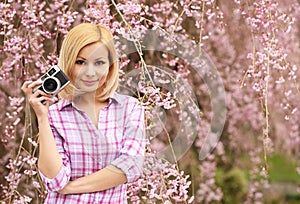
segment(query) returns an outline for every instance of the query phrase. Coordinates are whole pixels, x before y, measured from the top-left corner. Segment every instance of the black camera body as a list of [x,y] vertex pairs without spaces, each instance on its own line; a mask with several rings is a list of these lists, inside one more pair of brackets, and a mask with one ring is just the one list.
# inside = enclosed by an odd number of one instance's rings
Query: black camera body
[[38,79],[42,81],[42,85],[34,88],[33,91],[34,92],[38,90],[40,90],[48,94],[55,95],[59,93],[62,89],[70,83],[70,81],[61,69],[56,65],[54,65],[42,76]]

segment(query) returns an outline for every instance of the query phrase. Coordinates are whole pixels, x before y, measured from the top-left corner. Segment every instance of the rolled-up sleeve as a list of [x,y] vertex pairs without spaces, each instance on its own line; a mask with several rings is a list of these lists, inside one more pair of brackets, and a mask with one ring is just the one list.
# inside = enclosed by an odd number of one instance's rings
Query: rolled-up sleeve
[[145,139],[144,111],[142,106],[136,100],[135,104],[132,109],[130,108],[127,113],[124,130],[124,142],[121,150],[119,155],[111,164],[122,170],[125,174],[128,182],[131,182],[138,178],[142,173],[143,164],[144,160],[145,144],[146,144]]
[[57,148],[62,158],[63,164],[60,170],[57,175],[53,178],[50,178],[46,177],[40,170],[39,173],[44,184],[48,191],[58,191],[64,188],[65,185],[69,182],[71,174],[69,157],[67,155],[63,147],[63,139],[56,130],[51,124],[51,121],[50,124],[56,143]]

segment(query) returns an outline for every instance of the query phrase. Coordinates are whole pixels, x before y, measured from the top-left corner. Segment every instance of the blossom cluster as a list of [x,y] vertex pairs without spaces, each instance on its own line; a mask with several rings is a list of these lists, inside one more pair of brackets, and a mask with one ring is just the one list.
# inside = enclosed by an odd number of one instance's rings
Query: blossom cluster
[[[60,44],[69,29],[81,22],[90,22],[107,26],[113,32],[120,61],[120,83],[133,95],[137,96],[146,110],[147,132],[149,143],[146,155],[144,173],[136,182],[129,184],[128,199],[133,203],[179,202],[192,203],[210,203],[223,202],[225,196],[215,180],[217,168],[239,166],[238,160],[246,154],[250,155],[249,166],[250,178],[245,203],[262,203],[264,199],[263,189],[269,187],[267,179],[268,168],[265,158],[274,151],[286,152],[290,156],[297,157],[300,151],[299,126],[299,62],[299,29],[296,25],[300,18],[299,2],[295,0],[279,0],[229,1],[203,0],[154,1],[136,0],[132,1],[84,0],[75,1],[61,0],[46,1],[38,0],[8,0],[0,3],[0,54],[0,109],[1,148],[1,163],[0,170],[4,176],[0,178],[1,188],[0,203],[17,203],[42,202],[46,192],[38,176],[36,163],[37,137],[31,129],[34,125],[32,118],[29,119],[25,101],[20,90],[21,83],[28,79],[35,79],[47,70],[49,66],[57,63]],[[209,55],[222,79],[226,93],[227,116],[226,125],[219,142],[216,131],[220,121],[212,121],[215,116],[213,105],[220,111],[222,107],[215,103],[219,97],[217,89],[211,88],[205,80],[209,79],[211,83],[216,82],[216,74],[204,59],[205,53]],[[197,175],[188,175],[184,165],[179,169],[181,156],[189,150],[197,155],[207,143],[210,149],[216,144],[214,151],[201,160],[193,158],[197,161]],[[168,162],[157,155],[167,148],[175,161]],[[148,38],[149,31],[160,31],[156,38]],[[144,50],[149,45],[158,46],[160,50]],[[161,155],[167,155],[167,151]]]
[[202,182],[201,181],[199,185],[199,189],[197,192],[197,201],[201,203],[207,203],[220,202],[222,199],[223,194],[222,193],[221,189],[216,185],[215,180],[215,174],[216,162],[214,157],[216,157],[214,155],[210,155],[205,161],[204,160],[200,166],[199,165],[200,171],[200,178]]
[[23,106],[22,102],[24,101],[24,97],[16,98],[18,97],[9,97],[9,107],[11,107],[7,109],[6,115],[6,119],[7,119],[5,128],[4,133],[4,134],[1,139],[1,142],[4,144],[8,144],[9,140],[15,139],[16,129],[21,120],[19,116],[23,110]]
[[188,190],[191,184],[191,181],[189,181],[189,176],[185,175],[183,171],[179,171],[177,166],[174,164],[172,164],[165,160],[157,157],[154,151],[150,151],[145,154],[144,173],[138,180],[133,183],[129,184],[128,189],[128,194],[129,198],[132,203],[153,203],[162,202],[166,204],[170,203],[187,201],[185,203],[193,203],[194,197],[188,195]]

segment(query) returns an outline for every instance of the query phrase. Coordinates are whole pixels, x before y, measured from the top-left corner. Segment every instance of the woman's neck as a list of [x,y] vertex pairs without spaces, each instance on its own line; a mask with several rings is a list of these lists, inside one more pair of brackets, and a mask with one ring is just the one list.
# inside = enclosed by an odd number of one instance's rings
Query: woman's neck
[[85,94],[81,94],[74,96],[73,101],[76,105],[81,106],[85,104],[87,106],[95,105],[96,100],[96,96],[95,93],[83,93]]
[[94,125],[98,128],[98,122],[99,114],[102,108],[108,105],[108,100],[104,101],[101,101],[97,100],[94,93],[92,94],[86,93],[84,94],[75,96],[73,99],[73,101],[77,108],[81,109],[83,111],[87,114]]
[[101,101],[97,100],[96,93],[94,92],[90,92],[92,93],[86,93],[78,95],[73,98],[73,102],[74,102],[76,106],[81,107],[96,107],[103,104],[107,104],[107,101],[109,100]]

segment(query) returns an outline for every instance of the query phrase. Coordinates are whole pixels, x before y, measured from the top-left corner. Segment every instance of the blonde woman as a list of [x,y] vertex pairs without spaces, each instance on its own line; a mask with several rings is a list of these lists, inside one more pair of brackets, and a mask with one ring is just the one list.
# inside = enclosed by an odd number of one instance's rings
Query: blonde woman
[[115,93],[118,83],[118,63],[112,35],[109,30],[102,26],[84,23],[72,28],[62,43],[58,65],[65,73],[71,82],[68,86],[59,93],[59,100],[56,104],[52,96],[39,90],[33,93],[34,87],[41,85],[40,81],[27,81],[23,84],[22,89],[34,110],[37,116],[39,131],[39,150],[38,167],[43,181],[48,190],[48,194],[45,203],[57,204],[68,203],[127,203],[126,184],[138,178],[141,174],[145,144],[144,139],[144,113],[136,98]]

